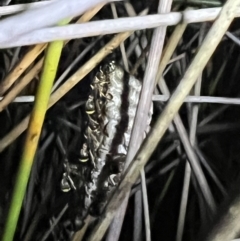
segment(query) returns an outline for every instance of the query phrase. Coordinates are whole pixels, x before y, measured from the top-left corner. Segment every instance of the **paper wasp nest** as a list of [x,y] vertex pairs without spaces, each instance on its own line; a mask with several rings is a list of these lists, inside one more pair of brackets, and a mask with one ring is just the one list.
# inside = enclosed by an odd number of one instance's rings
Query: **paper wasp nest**
[[85,207],[88,208],[91,206],[90,211],[91,214],[98,214],[106,204],[109,194],[118,183],[124,167],[124,163],[129,143],[135,115],[141,89],[141,83],[135,78],[126,73],[122,68],[113,62],[103,67],[95,77],[93,84],[91,86],[92,89],[86,104],[86,110],[89,122],[86,133],[86,141],[82,150],[83,161],[87,159],[92,163],[93,167],[91,174],[91,180],[86,185]]
[[[131,133],[141,90],[142,84],[135,77],[131,76],[120,67],[113,62],[105,66],[97,73],[91,86],[91,91],[85,106],[88,119],[87,128],[85,132],[85,141],[80,152],[79,162],[86,162],[87,166],[90,167],[84,175],[84,190],[81,194],[85,214],[89,212],[92,215],[99,215],[106,204],[109,196],[112,191],[119,183],[123,170]],[[69,191],[71,188],[78,189],[71,177],[68,173],[74,172],[70,166],[62,180],[63,191]],[[80,215],[79,220],[84,219],[84,215]],[[151,117],[148,118],[150,123]]]

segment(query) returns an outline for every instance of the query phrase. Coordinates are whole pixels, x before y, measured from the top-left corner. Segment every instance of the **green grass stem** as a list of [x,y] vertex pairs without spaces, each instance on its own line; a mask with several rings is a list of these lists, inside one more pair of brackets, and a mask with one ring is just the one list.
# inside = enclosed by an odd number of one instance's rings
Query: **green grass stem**
[[[23,201],[27,187],[28,182],[33,162],[41,132],[50,96],[52,87],[56,74],[60,57],[64,43],[64,41],[54,41],[48,45],[45,55],[44,65],[36,95],[36,98],[31,116],[26,136],[25,146],[24,147],[22,157],[21,157],[19,169],[17,174],[9,211],[3,234],[2,241],[12,241],[14,237]],[[64,25],[68,23],[69,19],[61,22],[59,25]]]

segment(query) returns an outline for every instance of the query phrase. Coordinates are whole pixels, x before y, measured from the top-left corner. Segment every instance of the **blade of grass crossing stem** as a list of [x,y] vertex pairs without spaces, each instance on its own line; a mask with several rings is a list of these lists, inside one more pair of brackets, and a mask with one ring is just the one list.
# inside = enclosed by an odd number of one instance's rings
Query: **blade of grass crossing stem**
[[[37,147],[40,135],[51,92],[52,85],[55,78],[61,53],[63,47],[64,41],[56,41],[49,44],[46,51],[43,69],[40,80],[36,96],[36,101],[35,101],[29,124],[24,148],[20,163],[19,169],[17,175],[15,185],[8,215],[4,230],[2,241],[12,241],[14,236],[22,204],[27,186],[32,165]],[[63,21],[58,25],[66,25],[69,21],[69,19]]]

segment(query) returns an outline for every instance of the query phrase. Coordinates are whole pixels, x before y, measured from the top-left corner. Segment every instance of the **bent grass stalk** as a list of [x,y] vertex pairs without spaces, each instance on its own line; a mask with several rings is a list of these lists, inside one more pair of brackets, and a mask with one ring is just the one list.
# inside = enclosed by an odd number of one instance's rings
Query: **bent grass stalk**
[[[52,86],[55,78],[61,53],[63,47],[64,41],[56,41],[49,44],[47,48],[44,63],[43,70],[38,88],[34,105],[29,124],[24,148],[20,163],[19,169],[17,175],[15,185],[8,215],[4,230],[3,235],[2,241],[12,241],[15,233],[18,220],[26,190],[33,162],[39,139],[41,132],[42,127],[48,104]],[[58,25],[64,25],[68,23],[69,19],[63,21]]]

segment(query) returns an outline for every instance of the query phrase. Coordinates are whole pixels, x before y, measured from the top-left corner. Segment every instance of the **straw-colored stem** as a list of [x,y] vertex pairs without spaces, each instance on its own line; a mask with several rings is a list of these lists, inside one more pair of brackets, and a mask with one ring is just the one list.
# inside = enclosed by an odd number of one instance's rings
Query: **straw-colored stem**
[[186,23],[182,23],[177,25],[166,46],[164,49],[163,56],[160,62],[158,69],[156,80],[156,82],[159,82],[164,70],[166,67],[175,50],[180,39],[181,39],[184,32],[187,26],[187,24]]
[[151,229],[150,225],[149,210],[148,196],[147,191],[147,187],[146,183],[145,172],[143,168],[140,172],[141,176],[141,181],[143,197],[143,205],[144,213],[145,229],[146,241],[151,241]]
[[6,77],[1,83],[0,86],[0,95],[3,95],[15,82],[19,77],[30,65],[38,56],[38,55],[42,53],[42,51],[46,48],[47,44],[40,44],[31,48],[27,53],[21,60],[17,65]]
[[90,223],[94,220],[93,219],[91,216],[87,216],[86,221],[85,219],[85,224],[79,231],[75,233],[72,239],[72,241],[82,241],[86,232],[87,228],[89,224]]
[[[42,67],[43,63],[43,58],[41,58],[26,75],[6,94],[3,98],[0,103],[0,112],[4,110],[15,98],[25,87],[28,83],[29,84],[40,71]],[[9,88],[4,88],[4,86],[7,87],[7,86],[10,87],[10,85],[4,85],[3,87],[4,91],[8,89]],[[10,78],[10,79],[12,83],[15,82],[16,79]],[[8,77],[4,80],[7,81]],[[1,86],[0,88],[1,90]]]

